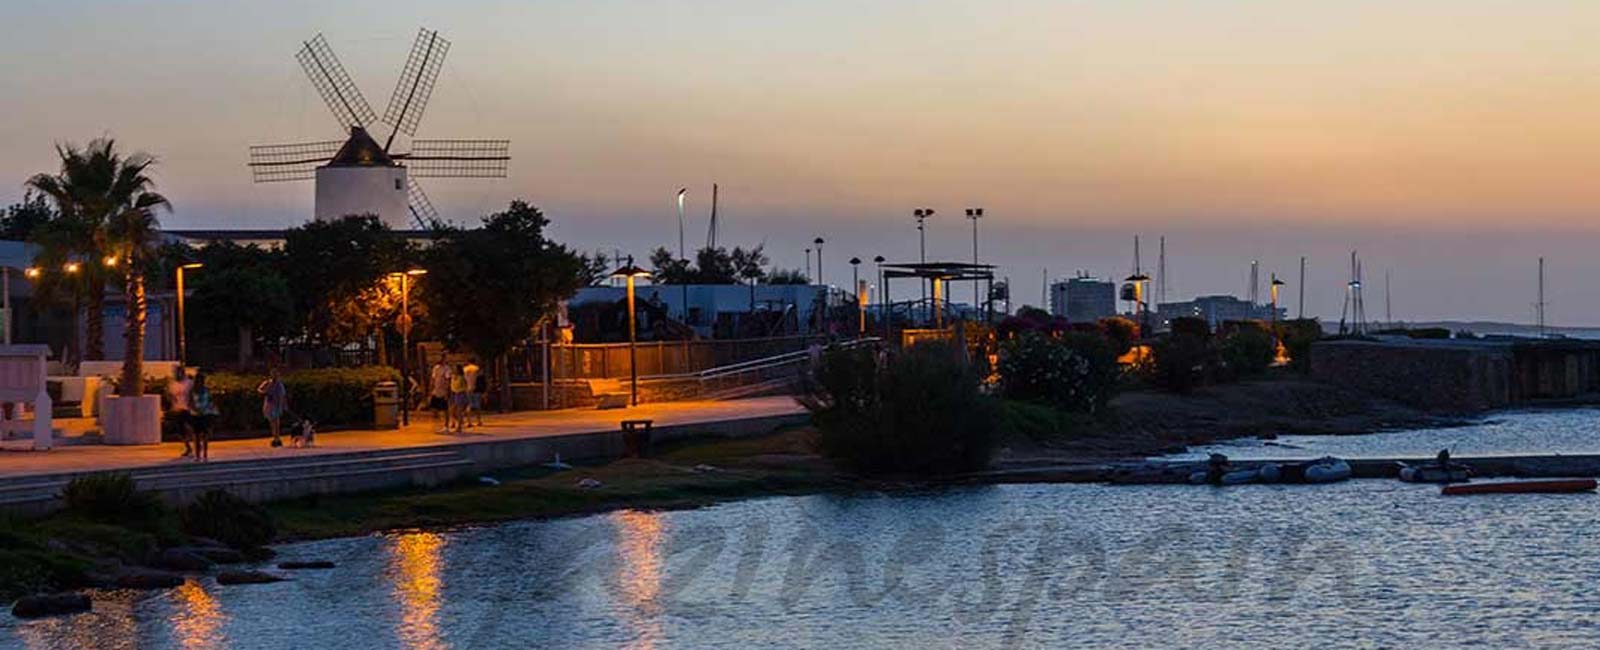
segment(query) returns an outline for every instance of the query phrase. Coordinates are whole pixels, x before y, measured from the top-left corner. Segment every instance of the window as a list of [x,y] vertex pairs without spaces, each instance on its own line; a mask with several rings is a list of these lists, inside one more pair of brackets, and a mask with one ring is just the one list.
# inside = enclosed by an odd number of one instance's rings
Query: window
[[401,180],[399,178],[395,178],[394,181],[395,190],[398,191],[403,189]]

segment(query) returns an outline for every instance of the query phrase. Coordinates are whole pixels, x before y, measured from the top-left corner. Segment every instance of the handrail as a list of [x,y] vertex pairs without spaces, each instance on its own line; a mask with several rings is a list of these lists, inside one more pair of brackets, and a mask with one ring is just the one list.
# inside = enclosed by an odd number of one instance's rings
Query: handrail
[[[800,350],[703,370],[695,372],[641,376],[640,379],[649,379],[654,380],[699,378],[701,381],[758,370],[763,370],[788,364],[809,358],[811,350]],[[839,343],[833,345],[846,349],[880,341],[879,337],[865,337]]]

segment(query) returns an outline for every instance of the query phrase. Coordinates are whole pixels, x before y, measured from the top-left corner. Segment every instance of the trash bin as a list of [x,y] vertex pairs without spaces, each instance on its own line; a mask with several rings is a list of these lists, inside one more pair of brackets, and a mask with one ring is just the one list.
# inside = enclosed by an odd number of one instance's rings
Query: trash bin
[[643,458],[649,455],[652,435],[653,420],[645,419],[623,420],[621,426],[627,458]]
[[376,384],[373,390],[374,413],[373,419],[375,428],[382,429],[398,429],[398,419],[400,402],[398,384],[392,381],[381,381]]

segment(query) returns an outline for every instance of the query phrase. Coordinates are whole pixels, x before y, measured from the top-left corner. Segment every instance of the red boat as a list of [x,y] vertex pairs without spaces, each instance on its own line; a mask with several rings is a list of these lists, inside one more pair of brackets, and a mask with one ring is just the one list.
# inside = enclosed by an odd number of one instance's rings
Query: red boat
[[1477,483],[1450,485],[1442,488],[1441,495],[1451,495],[1534,493],[1572,493],[1596,490],[1597,484],[1596,479],[1558,479],[1556,480],[1538,480]]

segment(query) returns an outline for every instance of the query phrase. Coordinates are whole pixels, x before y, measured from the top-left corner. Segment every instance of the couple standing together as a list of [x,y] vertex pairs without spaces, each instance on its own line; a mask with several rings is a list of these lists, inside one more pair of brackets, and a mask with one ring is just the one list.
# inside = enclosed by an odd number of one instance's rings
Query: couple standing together
[[466,364],[449,364],[445,354],[441,353],[439,361],[431,368],[429,409],[434,412],[436,421],[441,412],[444,416],[444,432],[454,431],[459,433],[469,426],[469,419],[475,420],[477,425],[482,425],[482,399],[487,390],[487,379],[477,364],[470,362]]

